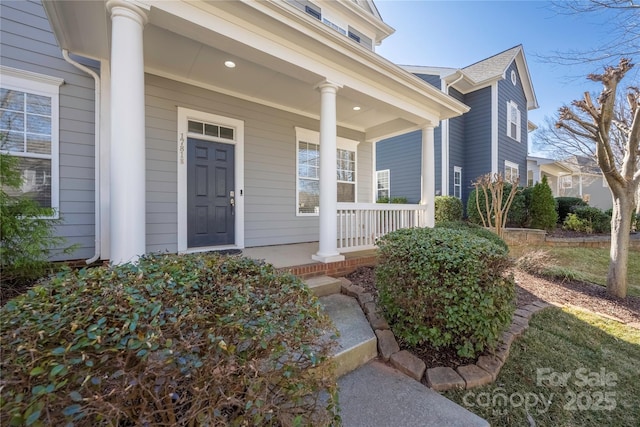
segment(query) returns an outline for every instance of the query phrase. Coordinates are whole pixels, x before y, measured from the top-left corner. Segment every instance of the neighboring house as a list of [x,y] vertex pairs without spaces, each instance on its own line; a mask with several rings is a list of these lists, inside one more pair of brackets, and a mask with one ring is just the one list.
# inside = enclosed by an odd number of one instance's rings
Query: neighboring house
[[608,184],[595,160],[582,156],[572,156],[560,161],[532,157],[528,157],[528,171],[533,177],[533,183],[537,182],[545,174],[555,197],[580,197],[591,206],[604,210],[612,208],[613,200]]
[[[469,110],[465,105],[376,54],[373,49],[394,31],[381,18],[372,1],[311,2],[304,0],[274,1],[216,1],[90,0],[86,1],[1,1],[0,39],[1,132],[9,137],[4,149],[21,158],[26,192],[35,192],[43,205],[55,208],[64,221],[57,233],[80,246],[71,258],[109,259],[118,264],[151,251],[185,252],[319,241],[319,251],[313,258],[323,262],[344,259],[337,247],[337,213],[349,206],[354,214],[375,200],[374,142],[420,128],[426,145],[433,147],[434,130],[442,120],[451,119]],[[421,164],[426,189],[434,186],[433,155]],[[426,206],[416,206],[415,211],[426,211],[426,224],[433,224],[433,195],[426,195]]]
[[[526,160],[528,148],[528,131],[535,129],[534,125],[528,121],[528,111],[538,107],[523,49],[520,45],[461,69],[436,67],[404,66],[404,68],[430,84],[469,106],[470,111],[459,117],[443,120],[435,132],[436,194],[456,196],[466,202],[474,180],[487,173],[501,173],[508,178],[519,177],[522,186],[526,183]],[[421,200],[420,160],[422,155],[420,132],[416,131],[380,141],[376,144],[376,168],[378,180],[379,196],[389,193],[391,197],[406,197],[411,204]]]
[[527,186],[532,186],[541,181],[543,176],[546,176],[547,182],[551,189],[554,197],[558,197],[560,193],[560,182],[563,176],[568,176],[572,173],[572,169],[553,159],[533,156],[527,156]]

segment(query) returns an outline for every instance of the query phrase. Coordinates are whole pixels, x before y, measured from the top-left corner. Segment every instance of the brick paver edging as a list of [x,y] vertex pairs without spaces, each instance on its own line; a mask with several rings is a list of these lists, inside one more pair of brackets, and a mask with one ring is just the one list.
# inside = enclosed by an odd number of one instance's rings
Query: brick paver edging
[[407,375],[419,381],[425,376],[428,386],[437,391],[443,391],[451,389],[468,389],[488,384],[495,381],[509,354],[511,343],[528,328],[530,319],[533,314],[552,305],[545,302],[538,300],[515,311],[511,326],[502,336],[499,344],[491,354],[480,356],[475,364],[460,366],[454,369],[447,367],[439,367],[427,369],[423,361],[407,350],[401,350],[389,326],[374,301],[373,295],[360,286],[354,285],[344,277],[340,279],[342,293],[357,299],[369,322],[376,335],[378,342],[378,352],[381,359]]

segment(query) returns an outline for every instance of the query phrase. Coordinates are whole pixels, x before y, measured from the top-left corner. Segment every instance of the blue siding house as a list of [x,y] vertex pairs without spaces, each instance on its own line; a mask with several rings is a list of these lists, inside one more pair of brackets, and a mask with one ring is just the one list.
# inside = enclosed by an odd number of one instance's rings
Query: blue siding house
[[[528,110],[539,108],[522,46],[519,45],[461,69],[438,67],[414,66],[402,66],[408,71],[470,107],[470,111],[461,116],[442,121],[434,133],[435,187],[436,195],[450,195],[458,197],[465,203],[472,188],[471,183],[478,177],[487,173],[501,173],[508,178],[519,177],[521,185],[526,185],[528,131],[536,128],[528,119]],[[420,183],[420,168],[414,164],[422,155],[420,132],[412,132],[376,142],[376,166],[379,196],[387,194],[389,198],[406,197],[409,202],[418,202],[421,194]]]

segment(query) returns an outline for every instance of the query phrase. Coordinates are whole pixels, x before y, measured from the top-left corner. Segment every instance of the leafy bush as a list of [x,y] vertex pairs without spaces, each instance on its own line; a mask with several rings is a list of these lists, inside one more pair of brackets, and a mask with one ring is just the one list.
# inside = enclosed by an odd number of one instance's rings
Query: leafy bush
[[[520,190],[516,194],[507,215],[507,226],[523,226],[527,219],[526,210],[525,197]],[[483,192],[480,193],[480,211],[478,211],[476,203],[476,191],[475,189],[471,191],[467,200],[467,219],[471,222],[478,225],[482,224],[480,213],[486,214],[486,207]],[[511,183],[505,183],[502,204],[505,204],[509,193],[511,190]]]
[[412,347],[427,343],[437,348],[446,347],[455,348],[460,356],[473,357],[486,348],[495,344],[502,331],[509,325],[514,309],[515,284],[513,278],[506,272],[512,264],[503,249],[484,238],[477,237],[469,231],[440,228],[415,228],[400,230],[390,233],[379,240],[379,262],[375,270],[380,302],[395,335]]
[[485,228],[472,223],[461,221],[445,221],[443,222],[439,222],[435,224],[435,228],[443,228],[467,231],[479,237],[487,239],[503,249],[506,253],[510,252],[508,246],[504,240],[494,233]]
[[555,203],[551,188],[548,185],[546,176],[544,176],[541,182],[536,183],[531,192],[529,213],[530,219],[530,226],[536,229],[551,230],[556,227],[557,219],[557,215]]
[[[574,207],[574,215],[583,223],[586,230],[582,230],[591,233],[605,233],[611,231],[611,217],[598,208],[586,206],[579,207]],[[576,222],[573,219],[569,222]]]
[[463,216],[463,206],[461,200],[456,197],[450,196],[435,196],[435,222],[448,221],[461,221]]
[[[3,288],[12,285],[24,285],[46,274],[51,267],[49,257],[55,253],[54,248],[64,245],[64,239],[56,236],[54,226],[61,224],[62,219],[50,219],[54,213],[53,209],[43,208],[35,201],[25,196],[17,196],[6,192],[11,189],[16,190],[20,189],[23,179],[18,166],[18,158],[0,152],[0,283]],[[69,253],[76,249],[74,245],[61,250],[65,253]]]
[[558,222],[563,224],[569,213],[572,213],[574,207],[585,206],[589,205],[580,198],[574,197],[558,197],[556,198],[558,217]]
[[336,414],[336,385],[333,365],[328,359],[330,340],[319,338],[332,329],[318,302],[305,285],[292,275],[278,273],[272,266],[244,258],[206,255],[151,255],[141,258],[138,263],[60,273],[47,284],[36,287],[0,308],[1,425],[107,425],[112,426],[143,425],[277,425],[306,424],[321,425],[340,421]]
[[384,203],[401,204],[405,204],[409,201],[406,197],[395,197],[390,199],[389,197],[382,197],[377,200],[377,203]]
[[593,229],[588,222],[584,220],[579,218],[575,213],[569,213],[563,224],[563,229],[573,231],[580,232],[593,233]]

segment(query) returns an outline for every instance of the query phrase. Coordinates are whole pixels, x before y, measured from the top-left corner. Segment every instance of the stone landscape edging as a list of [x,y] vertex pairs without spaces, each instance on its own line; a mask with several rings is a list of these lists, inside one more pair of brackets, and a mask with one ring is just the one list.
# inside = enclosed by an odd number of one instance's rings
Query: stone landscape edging
[[354,285],[347,279],[343,277],[338,279],[341,283],[341,293],[356,299],[359,303],[377,337],[378,345],[378,355],[382,360],[407,375],[420,382],[425,375],[428,386],[437,391],[444,391],[452,389],[469,389],[493,383],[496,379],[509,354],[511,343],[529,327],[529,321],[533,314],[552,305],[541,300],[537,300],[530,304],[515,310],[510,328],[502,336],[499,344],[490,354],[480,356],[475,364],[459,366],[455,369],[448,367],[438,367],[426,369],[425,363],[419,358],[407,350],[401,350],[387,322],[374,301],[373,295],[360,286]]

